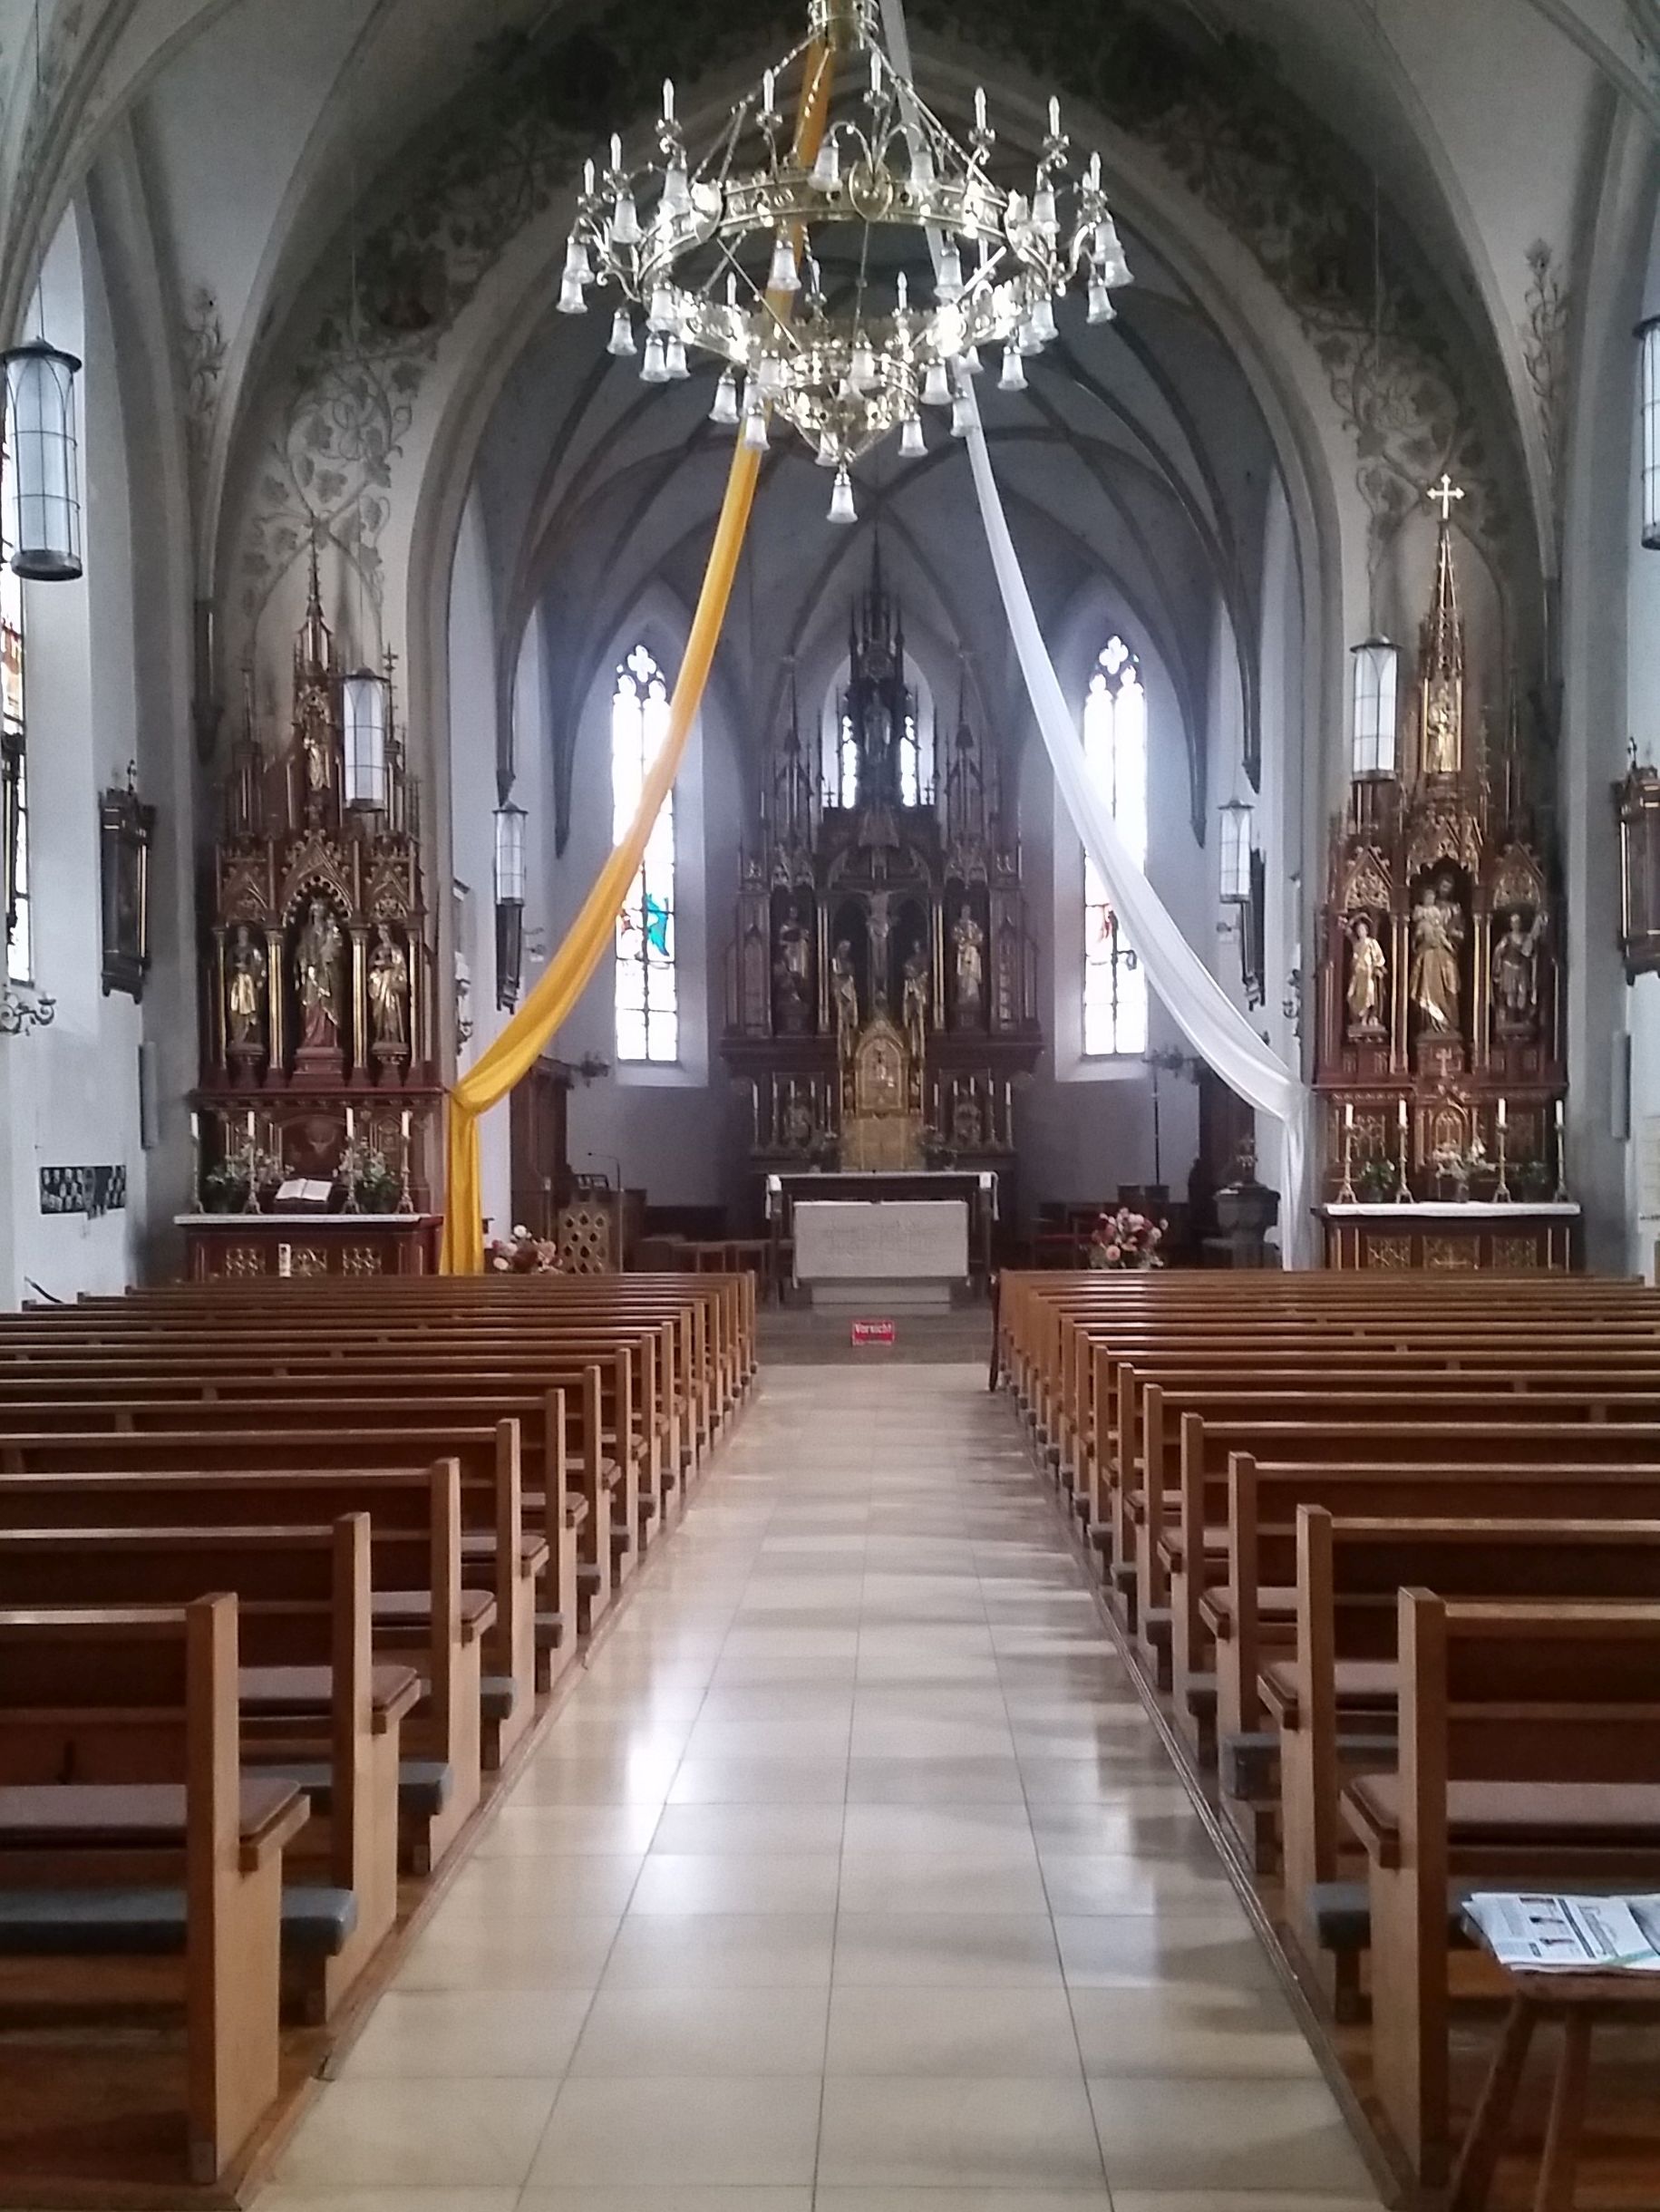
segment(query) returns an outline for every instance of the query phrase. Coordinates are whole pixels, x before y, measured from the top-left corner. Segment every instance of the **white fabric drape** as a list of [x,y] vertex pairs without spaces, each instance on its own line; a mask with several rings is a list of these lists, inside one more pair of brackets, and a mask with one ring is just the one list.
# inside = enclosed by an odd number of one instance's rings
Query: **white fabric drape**
[[[1150,984],[1195,1053],[1241,1097],[1281,1124],[1280,1236],[1286,1266],[1309,1265],[1312,1231],[1306,1188],[1309,1093],[1298,1074],[1258,1034],[1187,941],[1119,836],[1109,808],[1088,775],[1075,718],[1069,710],[1041,632],[1007,524],[980,420],[973,379],[959,367],[955,381],[958,400],[966,403],[966,444],[988,548],[1030,702],[1060,791],[1086,852],[1104,882],[1124,934],[1146,969]],[[881,0],[884,28],[893,64],[908,83],[912,73],[902,0]],[[914,157],[928,160],[912,110],[905,118]],[[929,245],[937,267],[941,240],[930,231]]]

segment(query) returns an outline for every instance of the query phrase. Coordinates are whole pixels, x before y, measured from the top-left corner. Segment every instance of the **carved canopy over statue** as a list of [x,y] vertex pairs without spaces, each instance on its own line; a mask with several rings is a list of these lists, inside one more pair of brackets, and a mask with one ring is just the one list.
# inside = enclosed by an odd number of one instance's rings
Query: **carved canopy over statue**
[[752,1086],[756,1165],[801,1164],[849,1152],[855,1059],[869,1041],[880,1041],[871,1064],[885,1070],[897,1048],[913,1156],[1005,1160],[1012,1156],[1012,1084],[1033,1066],[1041,1047],[1035,961],[995,751],[969,726],[966,686],[953,737],[924,726],[897,601],[884,586],[879,555],[849,619],[848,684],[835,701],[833,743],[803,728],[795,703],[772,752],[762,794],[763,844],[743,868],[733,950],[724,1053],[734,1072]]

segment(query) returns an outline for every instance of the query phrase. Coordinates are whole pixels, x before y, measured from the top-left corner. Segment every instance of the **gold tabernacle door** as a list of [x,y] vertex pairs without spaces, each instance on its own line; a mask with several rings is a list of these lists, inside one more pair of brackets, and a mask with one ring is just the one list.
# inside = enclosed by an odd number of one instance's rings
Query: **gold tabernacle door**
[[915,1107],[909,1050],[903,1033],[884,1015],[879,1014],[864,1026],[851,1054],[848,1075],[849,1096],[842,1124],[842,1169],[857,1172],[912,1172],[923,1168],[921,1113]]

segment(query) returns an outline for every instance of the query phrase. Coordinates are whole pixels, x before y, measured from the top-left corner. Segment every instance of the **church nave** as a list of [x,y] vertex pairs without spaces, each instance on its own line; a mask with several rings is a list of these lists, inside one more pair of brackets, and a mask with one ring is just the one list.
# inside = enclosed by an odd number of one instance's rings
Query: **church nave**
[[772,1368],[670,1547],[655,1562],[281,2162],[257,2212],[1366,2212],[1377,2203],[1360,2156],[1131,1685],[1007,1406],[974,1367]]

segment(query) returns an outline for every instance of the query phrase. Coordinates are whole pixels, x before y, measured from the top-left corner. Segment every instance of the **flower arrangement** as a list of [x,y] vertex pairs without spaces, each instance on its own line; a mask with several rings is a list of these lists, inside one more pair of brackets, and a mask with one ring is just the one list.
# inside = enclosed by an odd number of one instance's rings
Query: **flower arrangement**
[[487,1272],[511,1273],[562,1272],[562,1261],[557,1242],[534,1237],[523,1225],[514,1227],[510,1241],[494,1240],[487,1247],[485,1255]]
[[1131,1208],[1121,1208],[1114,1211],[1102,1211],[1096,1223],[1090,1246],[1090,1266],[1095,1269],[1141,1271],[1161,1267],[1164,1264],[1160,1249],[1167,1226]]

